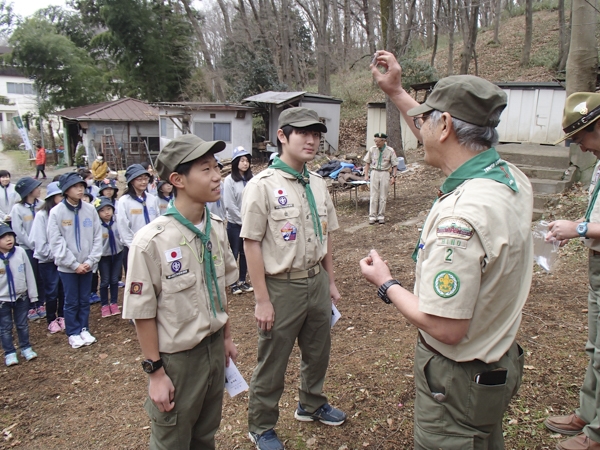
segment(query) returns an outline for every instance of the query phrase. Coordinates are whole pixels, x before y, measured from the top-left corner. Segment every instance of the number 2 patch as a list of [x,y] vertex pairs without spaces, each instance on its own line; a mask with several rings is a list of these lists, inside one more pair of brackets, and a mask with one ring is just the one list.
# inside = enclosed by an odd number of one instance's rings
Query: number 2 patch
[[452,263],[453,261],[454,249],[452,248],[446,248],[444,251],[444,262],[448,263]]

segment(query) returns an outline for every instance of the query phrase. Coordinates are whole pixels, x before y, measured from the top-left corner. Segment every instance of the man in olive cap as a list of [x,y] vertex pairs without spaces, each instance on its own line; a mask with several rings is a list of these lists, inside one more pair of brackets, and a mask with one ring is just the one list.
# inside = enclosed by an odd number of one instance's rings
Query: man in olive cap
[[[374,137],[375,145],[371,147],[363,159],[365,163],[364,171],[366,181],[370,181],[370,197],[369,224],[374,225],[377,219],[380,225],[385,223],[385,213],[387,197],[389,190],[389,185],[395,183],[398,161],[396,154],[393,148],[387,146],[387,135],[384,133],[375,133]],[[392,170],[392,176],[390,179],[390,167]]]
[[414,295],[393,278],[385,261],[373,250],[360,263],[364,277],[379,288],[378,295],[385,303],[392,303],[419,330],[415,355],[415,381],[414,448],[423,450],[438,449],[504,449],[502,419],[509,402],[520,386],[524,361],[523,352],[515,340],[521,319],[521,312],[531,285],[533,249],[530,228],[533,205],[532,188],[526,176],[513,165],[502,160],[493,147],[499,139],[496,130],[502,110],[506,107],[506,94],[495,85],[478,77],[465,75],[448,77],[439,81],[425,103],[420,106],[402,87],[400,66],[391,53],[379,50],[372,72],[378,84],[400,110],[419,141],[423,142],[426,162],[441,169],[447,177],[425,222],[413,256],[417,263]]
[[[576,436],[560,443],[557,448],[563,450],[600,449],[600,367],[598,363],[600,355],[600,202],[596,202],[600,186],[598,182],[600,174],[600,162],[596,166],[589,190],[590,198],[585,216],[575,221],[559,220],[550,223],[547,240],[559,240],[563,246],[571,238],[581,238],[584,245],[590,249],[588,270],[590,287],[588,297],[588,342],[585,348],[590,360],[580,394],[580,407],[570,415],[549,417],[544,424],[551,430],[563,434]],[[569,138],[580,147],[583,152],[590,152],[600,159],[600,93],[579,92],[571,95],[566,100],[562,124],[565,135],[557,144]]]
[[214,154],[226,148],[223,141],[206,142],[188,133],[169,142],[159,154],[156,166],[159,176],[174,186],[175,197],[164,214],[143,227],[136,233],[129,251],[129,262],[124,299],[123,318],[135,320],[137,334],[144,357],[142,368],[149,376],[149,388],[145,408],[151,420],[150,449],[215,449],[214,437],[221,420],[225,366],[236,359],[237,351],[231,337],[225,287],[238,280],[238,271],[227,240],[224,222],[219,216],[209,214],[206,204],[220,199],[220,172]]

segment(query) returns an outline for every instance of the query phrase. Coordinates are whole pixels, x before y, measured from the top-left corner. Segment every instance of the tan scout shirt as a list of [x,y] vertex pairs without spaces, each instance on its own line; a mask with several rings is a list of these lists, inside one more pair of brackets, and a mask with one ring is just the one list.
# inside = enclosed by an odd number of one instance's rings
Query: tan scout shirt
[[458,345],[445,345],[421,330],[426,342],[448,358],[458,362],[477,359],[489,363],[498,361],[508,350],[515,339],[521,320],[521,311],[529,293],[533,267],[533,248],[530,228],[533,204],[532,189],[528,178],[513,165],[509,164],[519,190],[518,194],[501,183],[486,179],[467,180],[454,191],[439,199],[433,206],[423,227],[416,271],[415,295],[419,296],[419,310],[425,313],[446,318],[471,320],[467,334]]
[[[124,299],[123,318],[130,319],[145,319],[156,318],[158,331],[159,352],[173,353],[191,349],[205,338],[222,328],[228,319],[228,315],[220,309],[217,299],[215,297],[216,318],[213,314],[204,272],[202,245],[200,239],[191,231],[171,216],[161,216],[139,230],[136,234],[129,251],[129,262]],[[225,225],[217,215],[211,215],[211,239],[222,305],[226,309],[227,301],[225,287],[237,281],[238,277],[238,270],[227,240]]]
[[380,151],[377,146],[372,146],[366,154],[363,159],[364,162],[370,164],[370,168],[376,170],[382,170],[386,171],[393,167],[396,167],[398,164],[398,159],[394,150],[394,149],[386,145],[383,150],[383,154],[381,163],[381,167],[378,166]]
[[[591,202],[591,196],[598,181],[600,177],[600,161],[598,161],[594,170],[594,171],[589,189],[590,200]],[[590,222],[600,223],[600,193],[590,216]],[[581,238],[581,240],[585,246],[594,250],[600,251],[600,239],[593,239]]]
[[250,179],[244,190],[242,204],[242,222],[241,237],[261,242],[266,275],[274,275],[286,272],[306,270],[314,266],[323,260],[327,252],[327,233],[339,228],[335,210],[325,182],[318,174],[310,172],[310,184],[316,203],[323,232],[323,243],[315,234],[311,214],[304,187],[291,175],[277,169],[267,169]]

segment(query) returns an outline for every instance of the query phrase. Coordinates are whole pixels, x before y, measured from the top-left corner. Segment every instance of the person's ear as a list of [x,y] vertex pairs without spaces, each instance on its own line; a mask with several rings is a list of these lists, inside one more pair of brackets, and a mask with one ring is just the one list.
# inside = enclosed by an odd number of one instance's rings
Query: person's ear
[[184,179],[185,175],[180,174],[176,172],[172,172],[169,176],[168,180],[175,188],[180,189],[184,187]]
[[452,133],[453,129],[453,125],[452,118],[450,114],[445,111],[441,116],[439,123],[441,127],[441,132],[439,137],[439,141],[442,142],[446,141]]

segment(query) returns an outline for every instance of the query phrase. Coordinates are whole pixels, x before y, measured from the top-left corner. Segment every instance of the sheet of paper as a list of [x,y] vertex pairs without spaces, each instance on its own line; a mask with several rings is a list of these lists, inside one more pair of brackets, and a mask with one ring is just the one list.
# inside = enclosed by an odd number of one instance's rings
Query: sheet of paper
[[240,393],[248,390],[248,385],[234,363],[230,360],[229,367],[225,367],[225,388],[230,396],[230,397],[234,397]]
[[340,312],[339,311],[333,303],[332,304],[332,310],[331,323],[331,327],[333,327],[339,319],[341,316]]

